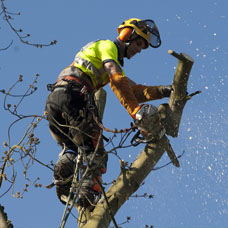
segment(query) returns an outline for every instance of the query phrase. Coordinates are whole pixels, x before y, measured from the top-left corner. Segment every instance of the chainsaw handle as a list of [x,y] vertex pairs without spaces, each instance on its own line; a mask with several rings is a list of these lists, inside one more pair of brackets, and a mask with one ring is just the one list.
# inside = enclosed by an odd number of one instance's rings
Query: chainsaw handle
[[131,145],[136,146],[140,144],[140,142],[137,142],[138,137],[139,139],[140,131],[137,131],[135,135],[133,137],[131,141]]
[[141,143],[150,143],[150,142],[154,143],[156,141],[155,138],[147,139],[146,139],[143,137],[138,136],[140,135],[140,130],[138,130],[138,131],[133,137],[131,141],[131,144],[134,146],[136,146],[140,144]]

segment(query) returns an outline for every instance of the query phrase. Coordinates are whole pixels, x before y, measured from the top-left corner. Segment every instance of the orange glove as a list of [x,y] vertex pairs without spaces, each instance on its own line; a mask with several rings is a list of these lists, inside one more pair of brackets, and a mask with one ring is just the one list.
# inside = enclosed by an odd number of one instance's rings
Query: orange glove
[[139,105],[137,100],[129,83],[129,82],[128,78],[120,73],[114,73],[110,78],[110,86],[113,91],[119,100],[120,102],[131,116],[133,117],[131,118],[135,118],[134,116],[138,110],[135,112],[134,112]]

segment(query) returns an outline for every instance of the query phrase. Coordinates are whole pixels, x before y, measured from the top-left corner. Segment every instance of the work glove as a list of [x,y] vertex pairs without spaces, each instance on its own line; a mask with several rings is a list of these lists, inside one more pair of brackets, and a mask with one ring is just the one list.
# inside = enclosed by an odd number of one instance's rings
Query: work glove
[[160,92],[163,97],[170,97],[171,92],[173,91],[172,86],[173,85],[168,85],[164,86],[160,86],[159,88]]

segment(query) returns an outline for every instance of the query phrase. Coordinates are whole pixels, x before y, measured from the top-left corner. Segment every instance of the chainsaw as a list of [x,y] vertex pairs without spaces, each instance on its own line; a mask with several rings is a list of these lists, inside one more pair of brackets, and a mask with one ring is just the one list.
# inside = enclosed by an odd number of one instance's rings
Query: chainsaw
[[165,149],[171,161],[176,167],[180,167],[179,161],[178,160],[166,135],[166,131],[164,127],[161,123],[161,117],[156,106],[149,104],[143,104],[138,111],[135,116],[135,125],[137,126],[137,130],[138,130],[131,140],[131,145],[136,146],[141,143],[155,143],[159,142],[160,139],[164,138],[164,142],[163,146]]

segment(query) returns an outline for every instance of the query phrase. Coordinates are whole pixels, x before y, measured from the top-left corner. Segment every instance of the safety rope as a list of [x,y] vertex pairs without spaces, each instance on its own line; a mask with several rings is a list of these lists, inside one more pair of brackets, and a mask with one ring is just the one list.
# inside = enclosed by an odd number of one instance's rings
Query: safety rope
[[94,119],[97,124],[102,130],[113,133],[125,133],[131,130],[135,131],[133,130],[137,129],[137,126],[136,125],[131,123],[131,127],[129,128],[120,129],[120,130],[115,129],[113,130],[109,128],[104,126],[101,121],[100,122],[98,116],[96,116],[94,112],[92,112],[93,116]]

